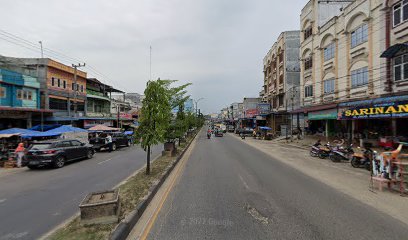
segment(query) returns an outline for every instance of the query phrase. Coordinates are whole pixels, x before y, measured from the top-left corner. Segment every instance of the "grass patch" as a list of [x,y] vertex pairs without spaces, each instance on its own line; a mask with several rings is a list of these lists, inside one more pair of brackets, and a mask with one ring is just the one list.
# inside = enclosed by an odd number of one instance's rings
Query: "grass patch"
[[[148,189],[152,186],[153,183],[157,181],[167,168],[170,167],[171,163],[176,160],[176,157],[165,157],[161,156],[151,164],[151,171],[150,175],[145,175],[145,167],[137,174],[129,179],[129,180],[119,187],[120,191],[119,192],[121,204],[120,219],[121,220],[134,209],[141,202],[143,197],[148,193]],[[71,222],[51,235],[48,239],[55,240],[81,240],[108,239],[112,231],[113,231],[117,224],[94,225],[86,226],[82,226],[80,223],[80,218],[78,217]],[[186,142],[177,147],[178,151],[177,157],[186,147],[188,142],[192,141],[192,138],[188,138]]]

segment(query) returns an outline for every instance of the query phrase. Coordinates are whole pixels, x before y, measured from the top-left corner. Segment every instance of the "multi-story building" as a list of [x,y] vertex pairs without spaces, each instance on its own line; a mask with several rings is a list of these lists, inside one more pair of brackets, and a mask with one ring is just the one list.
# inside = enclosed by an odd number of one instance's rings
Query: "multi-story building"
[[289,112],[298,109],[300,106],[299,96],[300,72],[299,51],[300,43],[300,31],[287,31],[281,33],[277,40],[273,45],[264,58],[263,63],[264,81],[263,100],[271,104],[271,114],[268,115],[267,120],[267,124],[271,127],[274,132],[279,132],[282,125],[288,124],[290,115]]
[[301,104],[307,117],[306,126],[310,132],[320,132],[327,136],[345,133],[351,138],[358,134],[360,138],[377,138],[382,135],[395,135],[404,129],[398,129],[397,125],[403,126],[408,114],[398,104],[408,100],[406,96],[408,86],[404,81],[404,54],[405,48],[400,48],[408,39],[408,34],[405,13],[404,1],[356,0],[351,2],[337,1],[326,2],[315,0],[310,0],[301,12],[300,26],[302,31],[300,57],[302,62],[301,67]]
[[85,104],[86,106],[86,81],[87,75],[84,71],[76,70],[76,81],[74,76],[75,72],[74,68],[68,66],[48,58],[16,58],[0,56],[0,67],[37,78],[40,83],[40,96],[41,108],[53,111],[53,116],[45,118],[47,122],[72,123],[77,124],[80,117],[84,116],[86,113]]
[[15,127],[26,128],[32,127],[32,119],[35,117],[45,117],[51,114],[51,112],[40,108],[40,83],[37,78],[21,74],[16,72],[3,69],[0,69],[0,129]]

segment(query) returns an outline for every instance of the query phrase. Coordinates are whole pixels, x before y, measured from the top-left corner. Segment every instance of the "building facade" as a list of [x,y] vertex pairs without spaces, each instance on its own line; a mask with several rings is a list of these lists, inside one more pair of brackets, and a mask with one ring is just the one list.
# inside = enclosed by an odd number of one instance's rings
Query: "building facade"
[[51,112],[41,109],[40,102],[40,83],[37,78],[15,72],[10,70],[0,69],[0,129],[16,127],[23,128],[28,128],[32,127],[32,118],[37,117],[46,116],[51,114]]
[[77,69],[76,74],[77,77],[75,81],[75,69],[71,67],[47,58],[16,58],[0,56],[0,67],[6,69],[37,78],[40,83],[40,104],[43,109],[53,111],[53,116],[45,119],[46,122],[57,122],[67,124],[77,124],[80,117],[86,116],[86,82],[87,74]]
[[[328,136],[337,136],[351,139],[355,137],[368,139],[380,136],[395,135],[404,129],[398,129],[398,125],[406,124],[406,115],[401,109],[393,111],[399,104],[404,103],[408,88],[404,78],[404,49],[392,46],[405,43],[407,39],[407,32],[403,26],[408,18],[408,13],[404,21],[404,10],[404,1],[363,0],[357,0],[350,3],[341,2],[328,4],[322,1],[310,0],[301,13],[300,25],[302,30],[300,55],[301,63],[301,100],[302,112],[306,114],[305,124],[307,131]],[[376,109],[380,105],[384,107],[394,106],[387,110]]]
[[277,40],[273,45],[263,60],[264,84],[264,88],[261,92],[263,101],[271,104],[271,112],[267,117],[267,125],[269,125],[275,133],[281,131],[281,126],[289,124],[290,112],[299,109],[300,105],[300,91],[299,87],[300,83],[300,65],[299,58],[300,36],[300,31],[287,31],[281,33]]

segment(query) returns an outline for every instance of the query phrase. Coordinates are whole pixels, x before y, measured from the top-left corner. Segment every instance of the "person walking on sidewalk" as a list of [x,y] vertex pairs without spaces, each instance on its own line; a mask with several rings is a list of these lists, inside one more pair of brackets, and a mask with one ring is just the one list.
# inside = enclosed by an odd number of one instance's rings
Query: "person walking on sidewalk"
[[108,144],[109,152],[113,151],[112,150],[112,146],[113,144],[112,140],[112,136],[109,134],[108,134],[106,139]]
[[20,142],[22,143],[19,143],[17,148],[16,148],[15,152],[17,156],[17,166],[18,168],[22,167],[22,160],[24,156],[24,150],[25,152],[24,143]]

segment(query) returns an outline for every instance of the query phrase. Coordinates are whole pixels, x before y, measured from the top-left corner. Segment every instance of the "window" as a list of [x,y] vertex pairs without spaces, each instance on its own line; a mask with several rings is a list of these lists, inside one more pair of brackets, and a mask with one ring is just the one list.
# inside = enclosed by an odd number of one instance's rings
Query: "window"
[[393,6],[393,25],[394,27],[407,20],[408,20],[408,0],[405,0],[401,2],[403,3],[399,3]]
[[74,140],[72,141],[71,142],[72,146],[81,146],[81,142],[77,141],[78,140]]
[[74,92],[75,88],[75,83],[72,83],[72,89]]
[[55,86],[55,80],[53,76],[51,79],[51,85],[54,86]]
[[280,95],[279,96],[279,107],[283,106],[284,104],[284,95],[282,94]]
[[352,48],[358,45],[367,41],[368,39],[368,26],[367,24],[363,24],[351,33],[351,48]]
[[333,58],[334,58],[335,52],[335,43],[333,43],[329,44],[325,49],[324,47],[324,61],[327,61]]
[[0,87],[0,98],[5,98],[6,96],[6,89],[4,87]]
[[335,89],[335,79],[333,78],[331,79],[325,80],[324,83],[324,93],[327,94],[333,93]]
[[56,143],[56,148],[60,148],[71,147],[71,145],[69,141],[64,141],[62,142],[61,142],[57,144]]
[[84,87],[85,86],[81,85],[81,92],[84,92]]
[[314,96],[313,95],[313,85],[308,85],[310,86],[305,86],[305,98],[310,97]]
[[310,56],[304,59],[304,70],[306,70],[311,69],[313,65],[313,61],[312,56]]
[[351,71],[351,77],[352,87],[356,87],[366,85],[368,82],[368,67],[364,67],[353,71]]
[[32,100],[32,92],[30,91],[18,89],[17,92],[17,99],[22,100]]
[[23,98],[23,94],[22,90],[18,89],[17,92],[17,99],[22,99]]
[[401,55],[394,58],[394,81],[399,81],[408,79],[408,54],[404,54],[406,55]]
[[67,100],[58,99],[52,98],[51,99],[50,97],[49,102],[50,109],[57,110],[67,110]]
[[312,31],[312,26],[309,27],[304,30],[304,40],[308,39],[311,35],[312,37],[313,32]]
[[64,79],[63,84],[63,88],[66,89],[66,81]]
[[59,79],[57,81],[59,89],[61,86],[61,80]]

